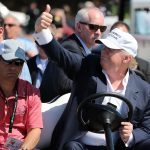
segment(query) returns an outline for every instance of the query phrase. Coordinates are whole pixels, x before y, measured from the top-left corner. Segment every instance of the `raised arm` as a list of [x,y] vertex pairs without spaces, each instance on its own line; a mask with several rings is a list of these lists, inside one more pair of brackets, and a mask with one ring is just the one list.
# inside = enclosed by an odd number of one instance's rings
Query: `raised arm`
[[53,16],[50,13],[50,9],[51,11],[50,5],[46,5],[46,9],[45,10],[40,16],[37,20],[35,24],[35,32],[33,35],[36,41],[44,50],[48,56],[49,57],[59,65],[65,72],[68,76],[69,78],[73,79],[76,74],[79,70],[81,65],[82,59],[83,58],[79,55],[72,52],[70,52],[66,49],[61,46],[53,37],[49,29],[50,25],[51,25]]

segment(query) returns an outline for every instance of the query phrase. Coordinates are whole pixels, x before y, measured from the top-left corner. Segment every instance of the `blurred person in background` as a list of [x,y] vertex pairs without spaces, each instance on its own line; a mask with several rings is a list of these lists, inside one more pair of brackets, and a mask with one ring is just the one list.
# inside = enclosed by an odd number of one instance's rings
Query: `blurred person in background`
[[52,26],[50,28],[54,35],[56,39],[60,42],[67,36],[69,36],[65,34],[64,31],[62,17],[58,16],[54,16]]
[[57,41],[61,42],[65,37],[63,30],[63,28],[61,26],[57,27],[59,26],[55,27],[57,26],[53,23],[51,27],[50,28],[51,31],[57,40]]
[[71,9],[70,5],[66,4],[64,4],[63,7],[66,17],[66,21],[67,25],[73,29],[74,31],[75,27],[74,29],[75,22],[75,18]]
[[[26,59],[30,58],[34,56],[38,53],[35,43],[30,40],[27,38],[25,36],[23,32],[22,26],[21,25],[18,19],[15,17],[11,15],[8,15],[4,17],[4,38],[7,39],[15,39],[21,43],[22,45],[22,47],[25,51],[26,57],[27,55]],[[21,75],[20,74],[20,78],[21,78],[30,82],[31,82],[31,79],[29,71],[26,63],[24,63],[24,64]]]
[[52,12],[54,18],[53,20],[55,25],[56,25],[56,29],[58,24],[59,26],[60,22],[62,24],[63,34],[64,38],[65,37],[70,35],[75,32],[74,31],[71,27],[69,27],[66,20],[66,16],[64,10],[60,8],[56,8],[52,9],[52,10],[51,14]]
[[85,1],[84,6],[86,8],[90,8],[95,7],[95,4],[91,1]]
[[57,98],[62,95],[66,93],[69,93],[71,88],[72,82],[72,81],[65,76],[63,71],[60,69],[59,68],[56,63],[49,58],[48,58],[43,49],[38,46],[39,54],[29,59],[27,62],[31,76],[32,80],[32,83],[35,87],[40,89],[41,100],[43,103],[48,102]]
[[119,28],[121,30],[125,32],[129,32],[128,33],[130,32],[130,28],[128,24],[122,21],[118,21],[116,22],[111,26],[110,31],[111,31],[115,28]]
[[13,16],[11,14],[4,17],[4,38],[7,39],[16,39],[21,42],[24,48],[26,54],[28,58],[35,56],[38,52],[37,53],[37,49],[34,42],[33,42],[29,39],[28,39],[24,33],[22,26],[17,18]]
[[91,1],[86,1],[84,2],[80,2],[78,5],[78,7],[79,9],[86,8],[96,7],[94,3]]
[[29,8],[26,13],[28,15],[29,15],[30,18],[28,24],[26,28],[27,32],[28,34],[29,32],[29,34],[34,32],[34,25],[36,20],[39,15],[40,11],[38,7],[38,3],[36,1],[32,1],[34,2],[31,2]]

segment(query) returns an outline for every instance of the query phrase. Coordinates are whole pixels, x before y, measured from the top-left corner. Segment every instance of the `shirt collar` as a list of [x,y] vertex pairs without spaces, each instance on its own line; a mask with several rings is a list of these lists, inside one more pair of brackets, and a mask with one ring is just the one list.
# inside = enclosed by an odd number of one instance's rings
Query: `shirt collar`
[[[48,61],[48,59],[44,59],[44,61],[41,60],[39,56],[37,57],[36,58],[36,62],[37,68],[39,68],[43,73],[47,65]],[[43,65],[44,63],[44,67]]]
[[[128,83],[129,77],[129,70],[128,70],[125,76],[122,81],[123,89],[125,91]],[[114,91],[111,84],[109,77],[105,70],[102,70],[102,71],[104,74],[107,80],[107,84],[109,84],[106,86],[110,86],[108,87],[112,90],[110,91]]]
[[83,41],[79,36],[75,34],[81,43],[85,51],[85,52],[87,55],[91,53],[90,49],[89,49]]

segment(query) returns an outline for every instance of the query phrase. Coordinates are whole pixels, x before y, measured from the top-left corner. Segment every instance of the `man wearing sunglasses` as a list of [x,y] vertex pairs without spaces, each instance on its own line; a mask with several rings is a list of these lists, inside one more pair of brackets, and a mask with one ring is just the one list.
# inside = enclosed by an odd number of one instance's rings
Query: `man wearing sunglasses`
[[20,47],[20,43],[15,40],[11,39],[9,40],[5,40],[0,43],[0,71],[1,69],[0,78],[0,150],[7,150],[15,148],[21,150],[30,150],[35,148],[39,140],[41,132],[41,128],[43,128],[41,109],[41,103],[39,91],[32,86],[29,82],[19,79],[19,75],[22,69],[23,65],[25,61],[25,55],[24,50]]
[[[52,16],[50,13],[50,7],[51,6],[47,5],[45,10],[38,19],[35,25],[35,29],[36,33],[33,35],[40,46],[44,49],[48,56],[58,63],[64,70],[74,81],[72,92],[67,106],[62,116],[57,125],[57,134],[53,135],[56,142],[52,141],[50,149],[53,150],[106,150],[106,140],[104,134],[96,134],[92,132],[87,132],[85,128],[81,125],[78,119],[77,112],[77,108],[80,103],[86,98],[91,95],[96,93],[109,92],[114,92],[120,95],[127,97],[133,107],[133,114],[130,121],[126,120],[129,112],[129,108],[121,102],[121,103],[116,99],[110,98],[110,97],[102,99],[102,103],[105,105],[111,104],[112,106],[115,105],[117,112],[124,116],[124,120],[120,124],[119,129],[112,133],[114,144],[116,146],[115,150],[131,150],[135,149],[138,150],[142,150],[142,148],[149,149],[150,143],[149,141],[150,137],[150,85],[139,77],[135,72],[129,69],[130,63],[137,54],[137,50],[138,46],[137,42],[134,37],[130,34],[122,31],[116,28],[109,33],[105,39],[96,40],[97,43],[102,43],[104,46],[100,56],[93,54],[86,56],[88,57],[83,58],[79,55],[70,52],[62,47],[53,37],[48,28],[51,24],[52,20]],[[91,105],[98,99],[93,99]],[[87,119],[87,124],[92,122]],[[142,147],[138,146],[144,143]],[[83,117],[88,115],[85,113]],[[97,123],[95,126],[97,127]]]
[[68,37],[61,43],[63,47],[84,57],[91,53],[91,51],[96,45],[95,40],[101,38],[101,37],[103,33],[106,29],[107,28],[104,24],[104,17],[102,12],[97,7],[93,7],[91,8],[83,8],[78,11],[76,16],[75,17],[75,33]]
[[10,14],[8,14],[8,15],[4,17],[4,35],[5,39],[16,39],[20,42],[21,42],[24,48],[27,58],[29,58],[35,56],[38,52],[36,47],[34,43],[29,39],[25,37],[27,35],[24,35],[23,27],[22,26],[18,19],[14,16],[13,16]]

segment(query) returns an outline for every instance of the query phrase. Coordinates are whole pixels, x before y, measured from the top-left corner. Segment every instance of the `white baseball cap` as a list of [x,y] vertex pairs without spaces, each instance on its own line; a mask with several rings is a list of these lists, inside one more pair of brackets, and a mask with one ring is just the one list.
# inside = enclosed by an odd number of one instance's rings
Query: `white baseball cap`
[[108,35],[109,36],[105,36],[107,37],[103,39],[99,39],[94,42],[98,43],[102,43],[107,47],[113,49],[121,49],[127,52],[134,57],[137,55],[137,51],[138,45],[136,40],[132,35],[117,28],[113,29]]
[[21,48],[21,44],[17,41],[13,39],[6,39],[8,40],[3,40],[0,44],[0,54],[3,59],[9,61],[9,60],[20,59],[24,61],[26,61],[25,54],[24,50]]

